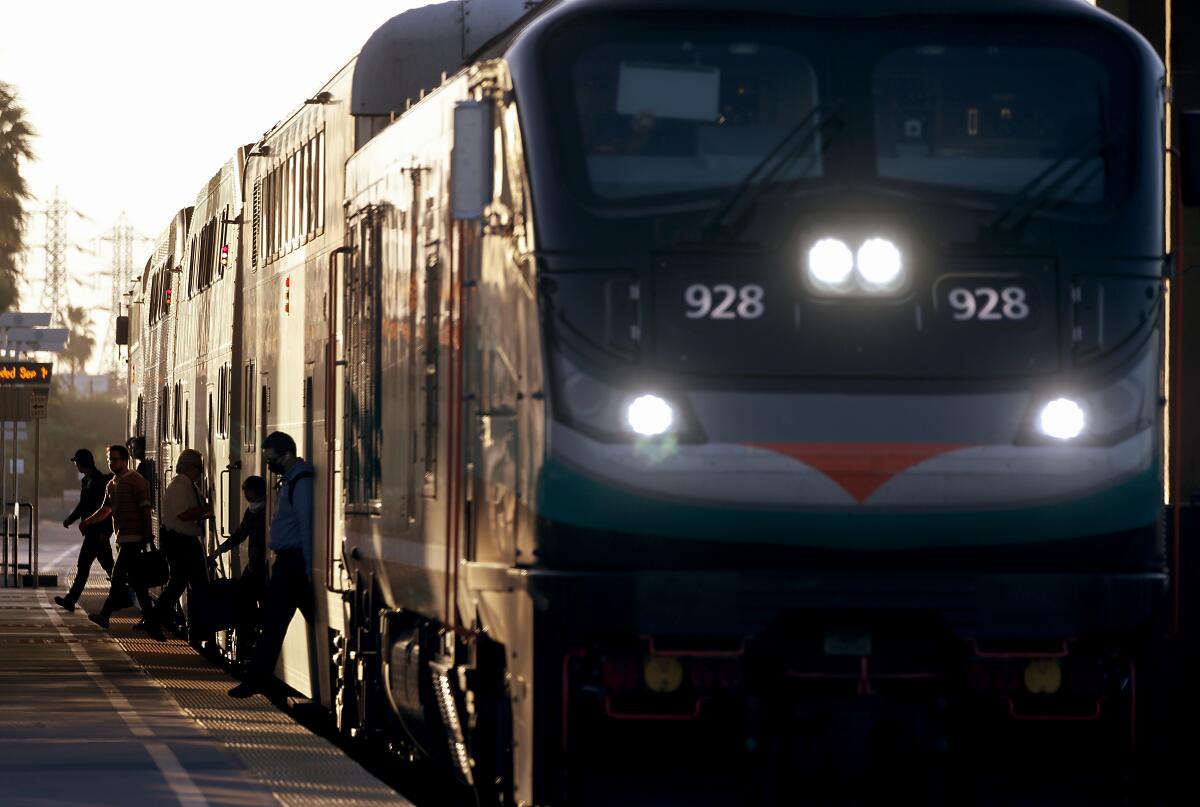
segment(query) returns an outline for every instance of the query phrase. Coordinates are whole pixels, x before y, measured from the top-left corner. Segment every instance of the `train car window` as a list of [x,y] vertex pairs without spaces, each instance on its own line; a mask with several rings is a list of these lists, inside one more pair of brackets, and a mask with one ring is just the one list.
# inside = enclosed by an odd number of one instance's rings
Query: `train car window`
[[224,410],[225,370],[224,366],[218,367],[217,392],[216,391],[215,413],[212,400],[210,395],[209,427],[210,433],[215,427],[216,433],[223,438]]
[[282,213],[281,174],[281,169],[277,167],[271,173],[271,223],[269,260],[273,261],[278,257],[282,241],[281,236]]
[[[433,242],[426,245],[424,319],[425,326],[423,368],[422,378],[424,387],[425,409],[422,491],[426,497],[437,497],[437,452],[439,417],[438,397],[439,387],[439,343],[441,303],[441,259],[438,244]],[[427,223],[426,238],[433,236],[431,223]],[[428,214],[433,208],[431,199],[425,208]]]
[[381,340],[381,307],[379,281],[381,274],[381,239],[382,211],[370,208],[357,224],[359,248],[347,269],[345,281],[345,323],[347,368],[346,377],[346,444],[345,459],[347,505],[358,507],[379,499],[381,478],[382,408],[382,386],[380,382]]
[[206,251],[205,272],[204,279],[206,288],[212,285],[216,274],[217,252],[216,244],[217,238],[217,220],[214,216],[207,224],[205,229],[206,233]]
[[314,137],[309,143],[308,153],[309,161],[307,168],[309,175],[309,196],[308,200],[310,228],[314,234],[318,229],[318,193],[319,179],[317,155],[317,138]]
[[173,437],[175,442],[178,443],[182,440],[182,388],[180,382],[176,382],[174,391],[172,412],[173,430]]
[[1084,56],[1064,49],[991,45],[964,46],[933,44],[893,51],[879,60],[873,75],[876,139],[876,171],[882,179],[1012,194],[1050,169],[1064,176],[1051,192],[1053,200],[1091,205],[1104,199],[1106,184],[1104,152],[1096,147],[1107,127],[1106,100],[1109,94],[1107,71]]
[[[594,194],[611,200],[705,191],[737,184],[798,126],[805,126],[818,103],[817,74],[806,56],[778,35],[750,27],[741,32],[708,28],[689,31],[652,26],[617,26],[600,38],[593,32],[559,44],[572,65],[568,73],[575,117],[563,122],[576,146],[582,149],[582,171]],[[809,138],[802,156],[783,167],[777,179],[792,180],[822,177],[824,170],[817,138]]]
[[300,188],[300,199],[298,207],[299,225],[299,234],[302,242],[306,241],[311,232],[309,214],[310,179],[309,162],[309,144],[305,143],[301,148],[298,158],[298,172]]
[[255,360],[249,360],[244,367],[243,392],[243,414],[242,423],[243,447],[246,452],[254,452],[256,444],[255,431],[255,393],[256,387]]
[[218,278],[223,278],[228,260],[228,227],[230,206],[225,204],[220,213],[221,219],[220,232],[218,240],[219,246],[219,251],[217,266],[217,274]]
[[194,236],[191,241],[188,264],[188,294],[189,298],[195,294],[196,286],[196,249],[198,238]]
[[171,401],[169,385],[164,384],[162,388],[159,401],[160,425],[159,437],[162,442],[167,442],[170,438],[170,407]]
[[317,229],[321,230],[324,226],[325,206],[325,134],[322,130],[317,137],[317,166],[316,170],[318,179],[317,196]]

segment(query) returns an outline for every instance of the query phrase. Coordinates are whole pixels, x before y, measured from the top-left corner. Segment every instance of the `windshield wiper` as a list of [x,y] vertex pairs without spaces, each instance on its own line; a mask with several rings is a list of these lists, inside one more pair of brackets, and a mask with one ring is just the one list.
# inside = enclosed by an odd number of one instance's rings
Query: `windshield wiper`
[[[1095,179],[1096,169],[1093,158],[1103,155],[1108,148],[1123,136],[1122,132],[1110,133],[1106,130],[1096,130],[1081,140],[1016,192],[1012,200],[981,230],[981,240],[1006,238],[1012,236],[1039,210],[1052,201],[1065,202]],[[1099,165],[1100,172],[1104,167],[1102,161]]]
[[816,106],[788,131],[782,139],[723,197],[701,225],[701,232],[711,236],[738,231],[745,212],[784,169],[807,152],[810,158],[810,165],[829,145],[829,139],[823,142],[819,150],[808,151],[806,147],[812,138],[821,134],[839,120],[830,104]]

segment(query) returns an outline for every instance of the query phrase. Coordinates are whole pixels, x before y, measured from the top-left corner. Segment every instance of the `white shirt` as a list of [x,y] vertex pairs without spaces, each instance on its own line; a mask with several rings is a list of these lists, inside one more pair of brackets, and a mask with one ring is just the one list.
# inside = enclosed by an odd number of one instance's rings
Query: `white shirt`
[[190,479],[185,474],[177,473],[167,487],[162,497],[160,519],[161,524],[167,529],[190,536],[201,537],[201,525],[196,521],[180,521],[178,514],[201,504],[201,499]]

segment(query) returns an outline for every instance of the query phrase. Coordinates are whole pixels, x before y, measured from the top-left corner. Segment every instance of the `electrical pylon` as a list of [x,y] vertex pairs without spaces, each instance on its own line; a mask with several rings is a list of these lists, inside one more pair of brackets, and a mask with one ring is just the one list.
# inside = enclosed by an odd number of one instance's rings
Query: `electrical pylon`
[[[101,240],[111,242],[112,248],[112,261],[111,276],[112,284],[106,345],[115,347],[116,327],[117,318],[122,313],[132,281],[133,269],[133,247],[135,241],[146,241],[151,240],[137,234],[125,215],[123,211],[118,220],[114,225],[110,235],[101,237]],[[119,351],[114,351],[113,358],[115,368]]]
[[67,280],[66,254],[69,245],[66,227],[66,218],[71,209],[56,187],[52,198],[45,209],[46,231],[44,248],[45,252],[45,276],[42,299],[43,307],[52,314],[52,323],[62,326],[64,319],[63,314]]

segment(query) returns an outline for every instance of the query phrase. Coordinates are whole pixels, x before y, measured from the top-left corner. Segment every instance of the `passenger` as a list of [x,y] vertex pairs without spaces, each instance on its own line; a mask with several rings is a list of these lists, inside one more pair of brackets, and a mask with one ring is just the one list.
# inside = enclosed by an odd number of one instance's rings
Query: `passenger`
[[262,634],[255,648],[246,680],[229,691],[231,697],[244,698],[267,690],[289,625],[297,608],[311,624],[313,618],[312,561],[312,536],[313,468],[297,455],[294,439],[284,432],[273,432],[263,442],[263,457],[270,471],[282,478],[277,505],[270,528],[269,547],[276,554],[265,596]]
[[85,527],[111,518],[117,538],[118,553],[114,566],[109,593],[100,613],[89,615],[89,619],[104,628],[108,628],[111,613],[127,603],[127,584],[131,582],[142,610],[147,633],[161,642],[165,639],[148,605],[151,601],[145,585],[139,580],[131,580],[130,568],[135,556],[141,553],[151,537],[151,510],[149,489],[144,478],[128,469],[129,453],[126,447],[118,444],[108,447],[108,461],[114,477],[107,483],[104,501],[99,509],[81,522]]
[[241,486],[247,505],[238,528],[210,554],[209,561],[215,561],[220,554],[235,548],[245,541],[249,540],[249,563],[239,578],[236,597],[237,617],[237,656],[239,660],[248,660],[259,625],[259,614],[262,607],[267,580],[265,507],[266,483],[262,477],[255,475],[246,478]]
[[87,448],[79,448],[71,458],[81,476],[81,492],[78,504],[63,522],[63,526],[69,528],[78,519],[83,539],[78,558],[74,583],[65,596],[55,596],[53,601],[68,611],[72,612],[88,581],[93,560],[98,560],[106,573],[111,576],[114,563],[112,551],[109,541],[112,534],[112,523],[107,520],[87,526],[83,526],[82,519],[100,509],[105,498],[105,488],[111,476],[100,471],[95,467],[94,456]]
[[146,480],[151,494],[151,505],[157,512],[161,512],[158,506],[158,493],[156,483],[156,470],[154,460],[145,460],[145,437],[140,435],[129,437],[125,445],[131,457],[138,462],[133,470]]
[[161,546],[168,559],[170,576],[154,610],[154,621],[160,625],[168,623],[184,589],[206,586],[208,582],[204,551],[201,539],[203,535],[203,519],[212,513],[197,487],[204,473],[203,456],[195,449],[184,449],[177,458],[175,475],[162,495],[162,509],[159,513]]

